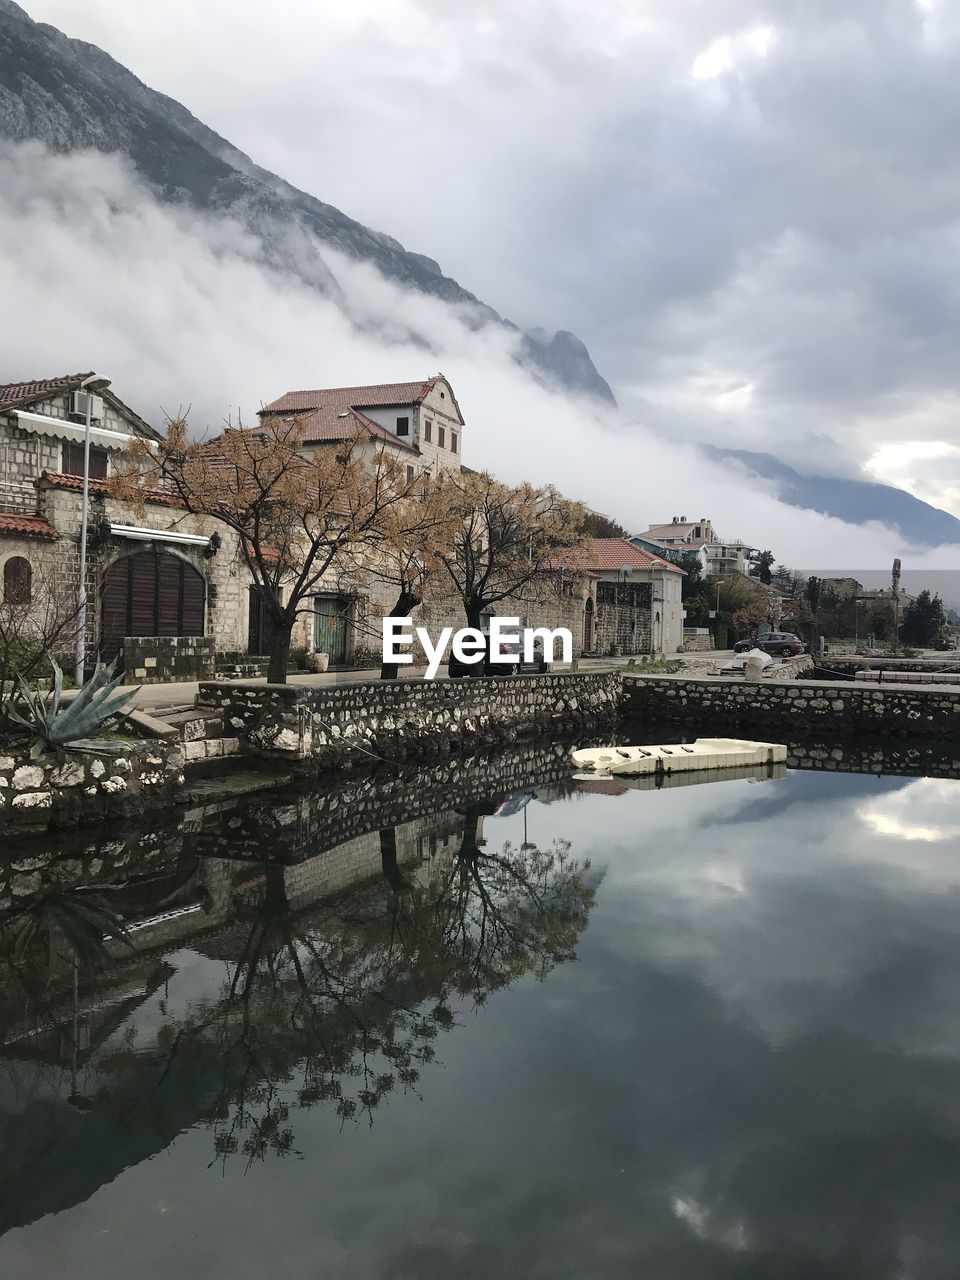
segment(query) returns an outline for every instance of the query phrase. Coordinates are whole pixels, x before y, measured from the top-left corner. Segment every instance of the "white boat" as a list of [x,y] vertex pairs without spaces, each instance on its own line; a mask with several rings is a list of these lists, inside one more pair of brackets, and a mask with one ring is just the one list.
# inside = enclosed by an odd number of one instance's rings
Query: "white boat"
[[786,745],[729,738],[699,738],[692,743],[643,746],[617,746],[574,750],[571,754],[574,765],[579,769],[610,776],[638,776],[646,774],[688,772],[782,763],[786,761]]

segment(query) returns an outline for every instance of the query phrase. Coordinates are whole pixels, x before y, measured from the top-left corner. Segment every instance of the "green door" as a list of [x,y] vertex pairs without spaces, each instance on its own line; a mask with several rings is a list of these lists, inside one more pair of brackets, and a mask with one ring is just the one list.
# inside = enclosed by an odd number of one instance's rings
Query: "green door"
[[314,597],[315,617],[314,640],[316,651],[328,653],[330,665],[342,664],[346,659],[347,620],[349,603],[344,597]]

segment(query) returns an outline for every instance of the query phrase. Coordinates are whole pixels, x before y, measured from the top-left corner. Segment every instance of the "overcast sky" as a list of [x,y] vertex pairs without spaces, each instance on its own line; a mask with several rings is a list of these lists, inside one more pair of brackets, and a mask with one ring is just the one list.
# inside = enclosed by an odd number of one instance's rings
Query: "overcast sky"
[[626,410],[657,431],[771,450],[811,471],[826,466],[897,483],[960,514],[960,443],[955,386],[960,333],[960,7],[945,0],[496,0],[455,5],[447,0],[245,0],[26,0],[31,15],[102,46],[154,87],[171,94],[264,166],[428,255],[482,298],[522,324],[571,329],[583,337]]

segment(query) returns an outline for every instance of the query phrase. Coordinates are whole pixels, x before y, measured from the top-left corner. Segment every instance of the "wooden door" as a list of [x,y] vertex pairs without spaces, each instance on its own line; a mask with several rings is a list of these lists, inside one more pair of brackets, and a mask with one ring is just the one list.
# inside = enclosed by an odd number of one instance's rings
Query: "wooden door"
[[205,580],[196,568],[174,555],[153,547],[118,559],[105,572],[101,589],[101,626],[100,653],[107,660],[117,656],[123,637],[204,636]]

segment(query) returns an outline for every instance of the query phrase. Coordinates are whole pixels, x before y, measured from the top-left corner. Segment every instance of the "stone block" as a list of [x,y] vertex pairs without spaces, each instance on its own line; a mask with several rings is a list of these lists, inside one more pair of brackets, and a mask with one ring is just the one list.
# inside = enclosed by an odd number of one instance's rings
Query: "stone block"
[[44,772],[41,767],[33,765],[23,765],[15,770],[13,776],[13,788],[18,791],[25,791],[29,789],[35,789],[43,785],[44,779]]

